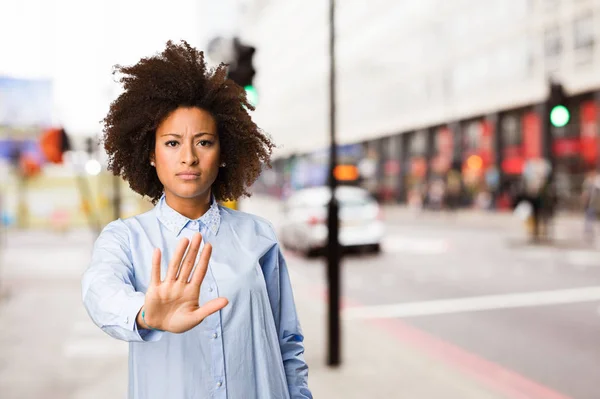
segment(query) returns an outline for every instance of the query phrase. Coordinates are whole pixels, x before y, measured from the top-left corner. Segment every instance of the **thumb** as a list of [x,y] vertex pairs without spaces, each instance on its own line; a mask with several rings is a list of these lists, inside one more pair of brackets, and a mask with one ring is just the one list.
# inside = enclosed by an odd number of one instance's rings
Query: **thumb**
[[193,312],[193,316],[197,319],[199,323],[207,317],[212,314],[220,310],[225,307],[228,303],[228,299],[220,297],[222,298],[217,298],[210,301],[206,303]]

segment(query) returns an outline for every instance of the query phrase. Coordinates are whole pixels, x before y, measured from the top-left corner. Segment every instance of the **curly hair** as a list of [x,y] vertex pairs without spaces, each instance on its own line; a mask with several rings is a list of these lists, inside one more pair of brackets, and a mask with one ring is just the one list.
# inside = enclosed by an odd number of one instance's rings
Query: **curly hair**
[[221,64],[215,68],[207,69],[203,52],[196,50],[183,40],[179,45],[169,40],[161,53],[141,60],[133,66],[115,65],[113,74],[120,72],[123,76],[118,81],[123,84],[124,91],[110,106],[109,112],[103,121],[104,129],[103,144],[108,156],[108,170],[127,181],[131,189],[143,196],[149,197],[154,205],[160,198],[163,191],[163,186],[149,160],[155,145],[155,133],[158,126],[167,116],[180,107],[197,107],[210,113],[216,122],[221,148],[221,160],[227,164],[227,168],[219,168],[218,176],[212,186],[212,192],[217,200],[232,200],[251,195],[247,190],[258,178],[263,166],[271,167],[270,158],[275,144],[252,120],[248,112],[255,109],[247,100],[245,90],[227,77],[226,64]]

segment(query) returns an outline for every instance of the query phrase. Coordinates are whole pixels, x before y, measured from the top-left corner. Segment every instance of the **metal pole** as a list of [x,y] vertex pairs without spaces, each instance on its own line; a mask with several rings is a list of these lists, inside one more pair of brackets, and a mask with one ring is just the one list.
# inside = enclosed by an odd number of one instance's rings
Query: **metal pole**
[[340,263],[339,226],[338,203],[334,194],[337,184],[334,172],[337,162],[335,88],[335,0],[329,0],[329,41],[330,73],[329,89],[330,121],[330,163],[329,186],[332,194],[328,207],[328,250],[327,254],[328,268],[329,297],[328,306],[328,354],[327,365],[332,366],[337,366],[341,363],[340,354],[341,350],[340,337]]

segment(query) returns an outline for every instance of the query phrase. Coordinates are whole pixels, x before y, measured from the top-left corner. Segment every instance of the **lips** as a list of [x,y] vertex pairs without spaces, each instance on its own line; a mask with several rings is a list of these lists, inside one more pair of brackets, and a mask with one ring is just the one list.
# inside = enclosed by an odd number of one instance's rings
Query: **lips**
[[184,180],[194,180],[199,178],[200,176],[201,175],[197,172],[193,172],[189,171],[191,172],[182,172],[177,174],[178,177]]

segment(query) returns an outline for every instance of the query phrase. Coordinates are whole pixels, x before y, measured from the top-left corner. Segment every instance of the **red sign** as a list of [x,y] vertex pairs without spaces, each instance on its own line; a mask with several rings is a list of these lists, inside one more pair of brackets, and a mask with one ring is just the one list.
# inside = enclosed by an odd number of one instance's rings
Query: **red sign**
[[581,144],[580,148],[582,156],[585,162],[590,165],[595,165],[598,157],[598,148],[599,144],[598,139],[598,123],[597,106],[594,101],[589,101],[581,104]]
[[523,123],[523,141],[524,157],[526,160],[533,159],[537,159],[541,157],[541,122],[539,116],[534,112],[529,112],[523,116],[522,125]]
[[564,138],[560,139],[555,139],[552,145],[554,155],[561,157],[574,155],[580,153],[581,147],[581,142],[579,138]]
[[481,122],[481,136],[479,152],[481,157],[483,161],[483,166],[486,168],[494,163],[494,145],[493,141],[494,135],[494,126],[489,120],[485,120]]
[[523,173],[524,162],[522,157],[511,157],[509,158],[505,158],[502,163],[501,167],[503,172],[509,175],[519,175]]
[[425,176],[427,172],[427,163],[424,157],[418,157],[416,158],[412,158],[411,163],[411,172],[414,177],[421,178],[425,177]]

